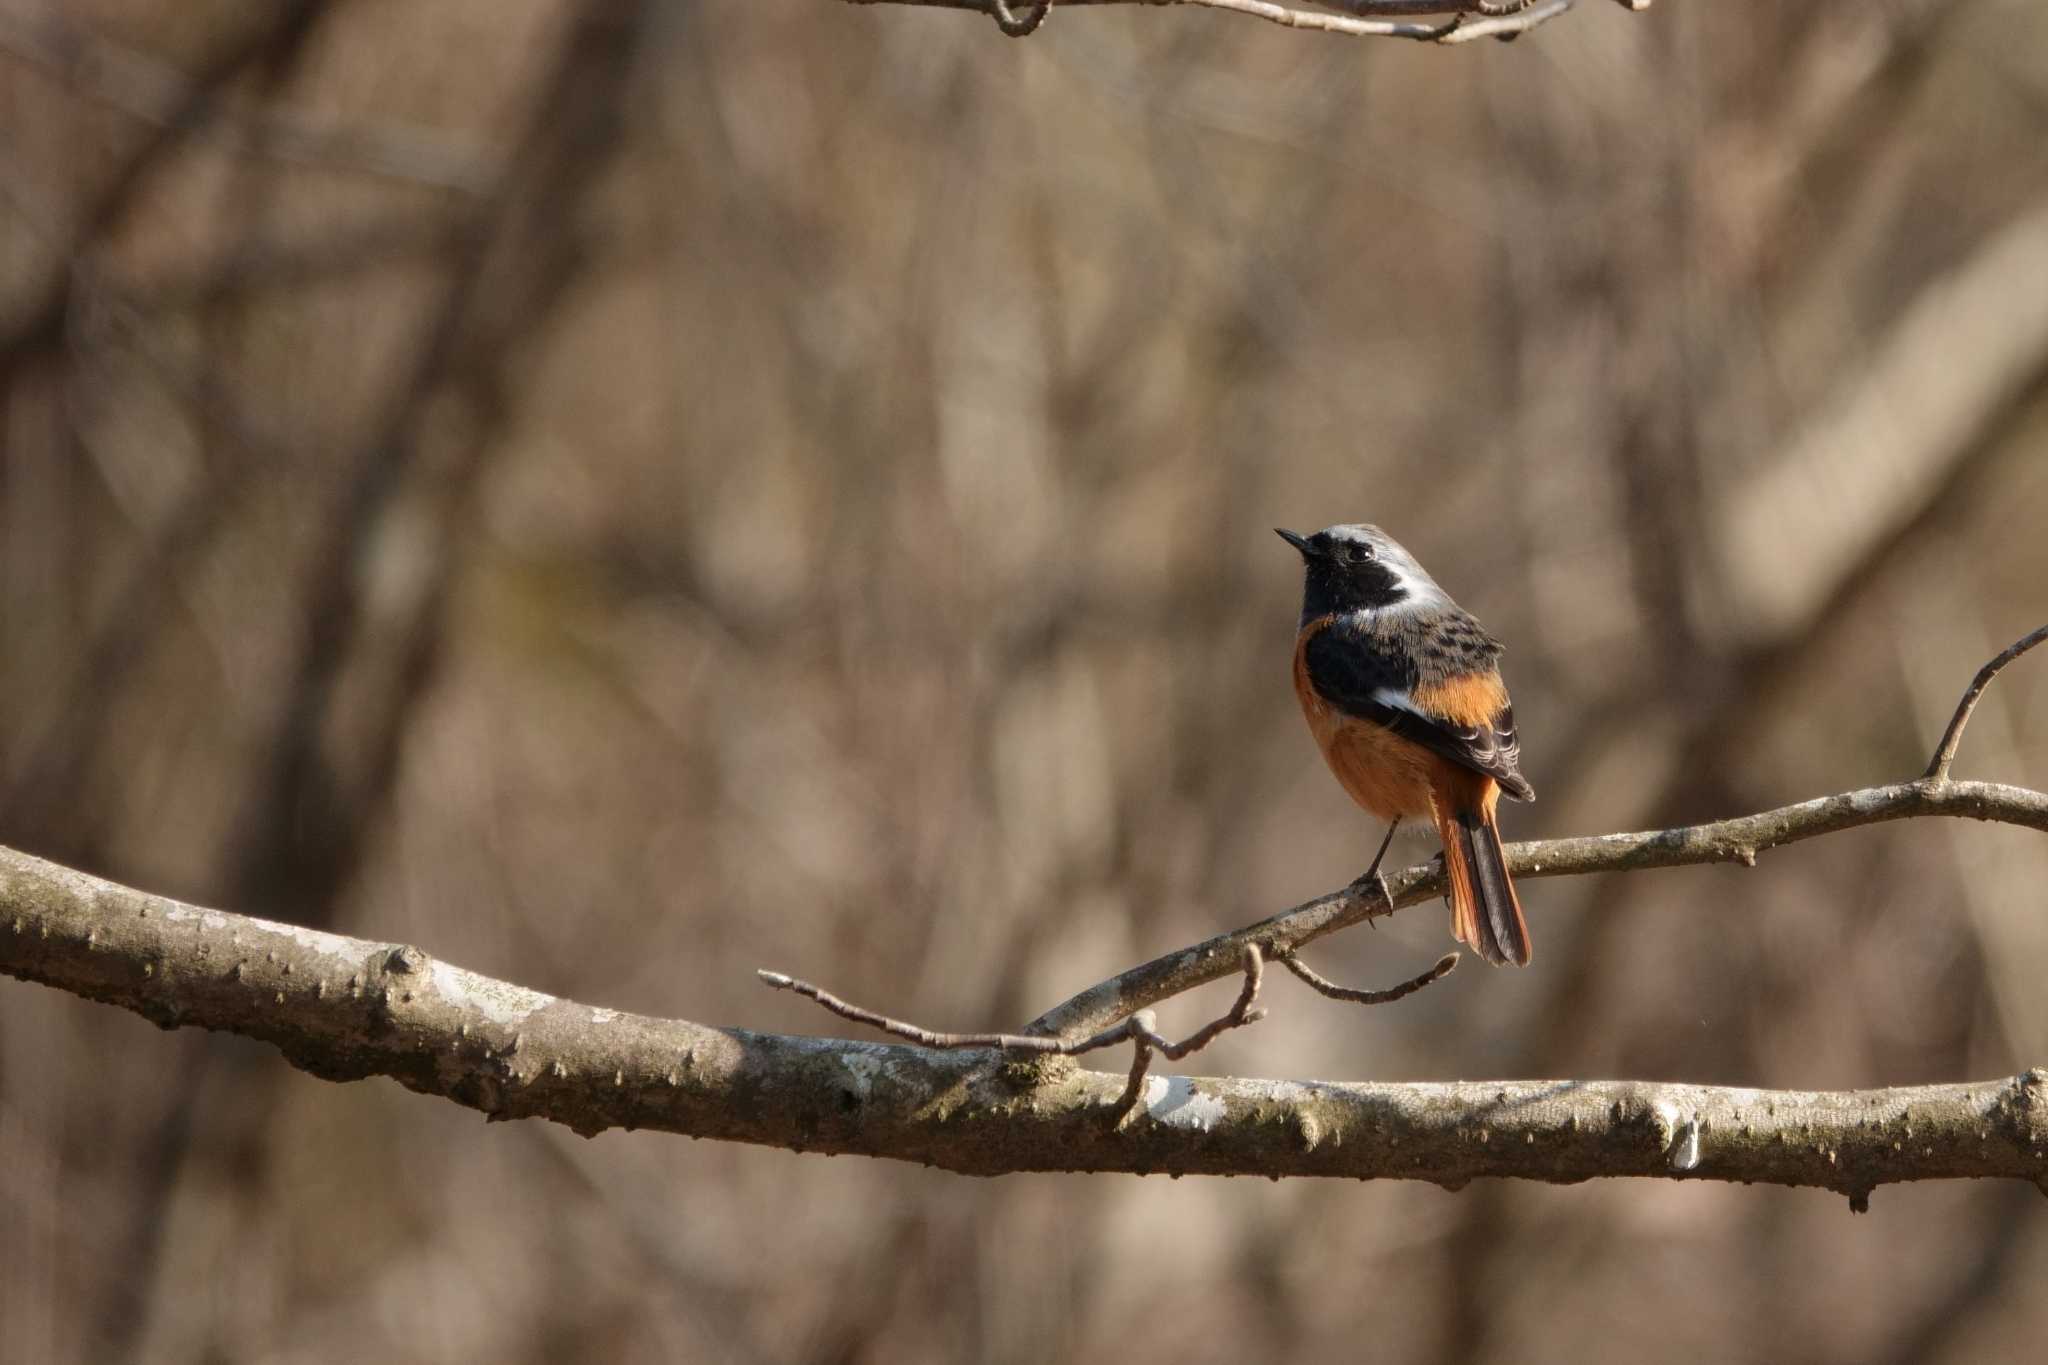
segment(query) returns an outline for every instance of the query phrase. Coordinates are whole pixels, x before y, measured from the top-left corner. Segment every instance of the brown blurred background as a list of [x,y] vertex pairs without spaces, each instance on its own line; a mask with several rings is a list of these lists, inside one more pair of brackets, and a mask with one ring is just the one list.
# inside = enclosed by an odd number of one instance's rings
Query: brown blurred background
[[[752,978],[773,965],[936,1027],[1011,1027],[1095,978],[1344,883],[1378,838],[1317,761],[1285,680],[1299,565],[1268,527],[1379,521],[1505,640],[1537,805],[1508,811],[1510,837],[1628,829],[1735,813],[1917,773],[1969,674],[2048,613],[2048,16],[2039,0],[1670,0],[1640,17],[1594,1],[1519,43],[1445,50],[1297,34],[1229,15],[1136,8],[1063,12],[1025,43],[966,13],[840,5],[517,0],[0,0],[0,842],[187,899],[389,939],[595,1004],[761,1028],[830,1033],[838,1023]],[[982,1182],[878,1162],[507,1124],[377,1083],[324,1085],[263,1050],[0,981],[0,1356],[9,1361],[1387,1359],[1908,1361],[2019,1358],[2047,1327],[2048,1208],[2017,1185],[1886,1187],[1860,1219],[1835,1195],[1697,1184],[1423,1186],[1021,1177]],[[2014,829],[1919,822],[1847,833],[1732,867],[1529,884],[1534,967],[1465,971],[1396,1008],[1347,1011],[1276,981],[1273,1017],[1191,1062],[1196,1071],[1324,1077],[1638,1076],[1799,1088],[1987,1078],[2048,1061],[2048,844]],[[2048,786],[2048,663],[2005,675],[1971,724],[1957,774]],[[1421,908],[1317,950],[1327,974],[1386,985],[1448,946],[1444,914]],[[1221,1008],[1223,984],[1165,1010],[1176,1029]]]

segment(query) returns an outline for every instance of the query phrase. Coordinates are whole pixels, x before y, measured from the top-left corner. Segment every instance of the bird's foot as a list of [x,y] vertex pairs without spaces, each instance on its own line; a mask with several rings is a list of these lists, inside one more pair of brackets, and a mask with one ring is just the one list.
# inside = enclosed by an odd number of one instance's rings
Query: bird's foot
[[1386,879],[1376,865],[1352,881],[1348,889],[1354,893],[1374,892],[1385,907],[1384,913],[1392,913],[1396,908]]

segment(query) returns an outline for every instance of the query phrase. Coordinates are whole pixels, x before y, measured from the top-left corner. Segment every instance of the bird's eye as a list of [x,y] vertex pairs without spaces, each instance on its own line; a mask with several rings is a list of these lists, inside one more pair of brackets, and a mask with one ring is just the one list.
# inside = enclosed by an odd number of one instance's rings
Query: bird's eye
[[1347,563],[1360,564],[1373,558],[1373,553],[1370,547],[1354,543],[1346,546],[1344,556]]

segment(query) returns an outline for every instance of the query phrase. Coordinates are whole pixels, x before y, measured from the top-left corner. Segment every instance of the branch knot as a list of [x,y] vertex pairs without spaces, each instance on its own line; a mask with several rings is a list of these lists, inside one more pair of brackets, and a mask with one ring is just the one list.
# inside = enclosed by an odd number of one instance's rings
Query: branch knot
[[1003,34],[1013,38],[1030,37],[1040,28],[1048,16],[1054,0],[1039,0],[1021,16],[1011,8],[1007,0],[986,0],[987,10]]

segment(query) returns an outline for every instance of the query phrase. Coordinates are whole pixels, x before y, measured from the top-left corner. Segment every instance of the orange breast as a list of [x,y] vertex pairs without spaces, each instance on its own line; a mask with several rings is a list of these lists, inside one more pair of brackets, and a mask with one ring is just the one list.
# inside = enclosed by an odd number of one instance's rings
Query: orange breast
[[1313,622],[1301,632],[1295,653],[1293,672],[1295,690],[1312,733],[1333,774],[1355,802],[1378,817],[1390,821],[1398,817],[1431,815],[1433,809],[1432,788],[1443,781],[1439,772],[1452,766],[1409,740],[1402,739],[1381,726],[1342,713],[1321,699],[1310,685],[1306,661],[1306,644],[1328,621]]

